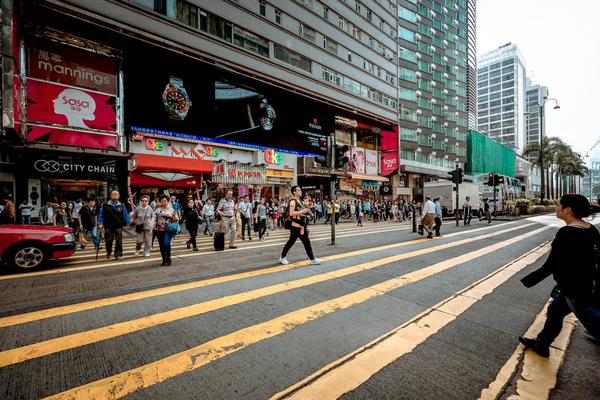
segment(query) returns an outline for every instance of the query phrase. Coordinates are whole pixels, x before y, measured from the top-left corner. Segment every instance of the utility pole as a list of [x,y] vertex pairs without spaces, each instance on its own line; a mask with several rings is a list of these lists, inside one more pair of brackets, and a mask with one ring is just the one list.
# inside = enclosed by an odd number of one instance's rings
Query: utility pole
[[494,219],[497,219],[497,210],[496,195],[497,175],[495,171],[494,170],[492,180],[493,178],[493,194],[494,214]]
[[455,209],[456,219],[456,226],[459,226],[459,188],[460,176],[462,172],[460,168],[459,170],[459,165],[456,165],[456,205]]
[[333,132],[328,139],[329,140],[329,144],[328,148],[330,149],[328,156],[330,157],[331,163],[331,168],[330,172],[331,174],[330,189],[332,204],[332,215],[330,220],[331,230],[331,245],[335,245],[335,205],[336,201],[335,186],[337,180],[336,169],[336,154],[335,147],[336,145],[335,132]]

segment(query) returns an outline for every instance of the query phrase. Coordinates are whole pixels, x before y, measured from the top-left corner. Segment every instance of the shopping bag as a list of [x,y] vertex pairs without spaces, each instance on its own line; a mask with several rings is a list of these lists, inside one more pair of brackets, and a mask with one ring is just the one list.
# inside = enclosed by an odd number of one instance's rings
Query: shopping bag
[[80,231],[78,234],[78,244],[81,246],[86,246],[88,242],[86,238],[86,234],[85,233]]
[[424,235],[424,228],[423,224],[419,224],[418,227],[418,234],[422,236]]

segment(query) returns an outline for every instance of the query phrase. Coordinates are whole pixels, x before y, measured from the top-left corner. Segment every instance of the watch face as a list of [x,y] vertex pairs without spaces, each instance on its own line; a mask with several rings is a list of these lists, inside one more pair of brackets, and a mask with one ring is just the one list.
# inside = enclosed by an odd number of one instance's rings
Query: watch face
[[166,95],[166,100],[167,106],[176,111],[184,110],[187,104],[187,101],[183,94],[176,90],[170,90]]
[[178,120],[183,120],[186,116],[192,104],[186,92],[181,79],[176,79],[172,77],[170,82],[167,85],[162,95],[163,103],[171,118]]

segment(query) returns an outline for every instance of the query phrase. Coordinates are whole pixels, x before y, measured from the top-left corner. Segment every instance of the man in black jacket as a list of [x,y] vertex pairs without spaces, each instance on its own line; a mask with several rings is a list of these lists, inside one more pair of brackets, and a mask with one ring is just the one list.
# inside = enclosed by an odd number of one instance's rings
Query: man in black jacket
[[120,261],[122,260],[122,228],[125,227],[128,231],[130,228],[130,217],[124,204],[119,202],[119,191],[113,190],[110,195],[110,200],[103,204],[100,208],[98,216],[98,227],[101,231],[104,227],[105,233],[105,240],[107,255],[107,259],[111,259],[113,241],[116,240],[115,249],[115,258]]

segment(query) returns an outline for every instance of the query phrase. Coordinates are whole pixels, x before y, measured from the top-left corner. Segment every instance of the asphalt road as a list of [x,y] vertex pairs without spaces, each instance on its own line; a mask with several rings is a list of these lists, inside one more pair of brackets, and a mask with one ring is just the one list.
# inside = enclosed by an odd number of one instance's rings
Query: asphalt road
[[198,253],[186,249],[184,235],[173,241],[173,266],[162,268],[160,256],[134,257],[132,237],[126,239],[124,261],[116,262],[89,250],[30,274],[0,274],[0,399],[78,398],[189,399],[277,398],[320,399],[488,399],[497,398],[548,399],[599,399],[600,393],[597,372],[600,368],[600,347],[585,336],[577,321],[566,321],[562,336],[554,343],[550,359],[542,359],[520,347],[517,337],[543,323],[545,306],[553,285],[551,278],[528,290],[519,282],[522,277],[543,264],[560,221],[550,215],[517,221],[456,227],[453,220],[443,224],[442,237],[429,240],[418,236],[409,225],[396,223],[367,223],[361,228],[349,223],[337,225],[337,245],[329,246],[329,226],[310,227],[313,247],[323,265],[309,265],[300,242],[290,251],[288,267],[277,264],[288,231],[273,231],[265,242],[238,242],[239,249],[214,253],[210,237],[201,236]]

